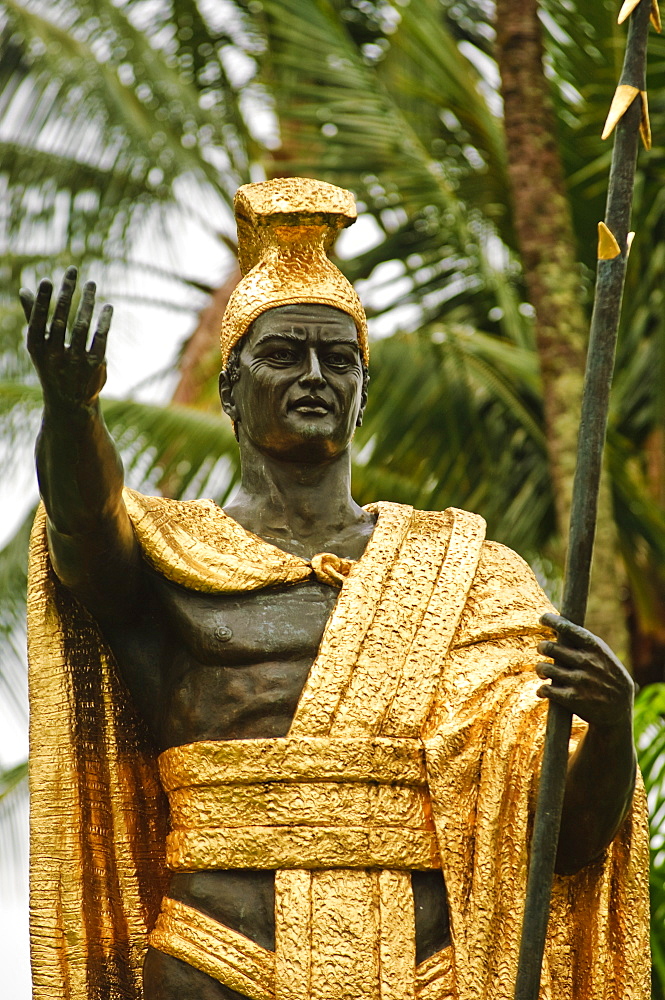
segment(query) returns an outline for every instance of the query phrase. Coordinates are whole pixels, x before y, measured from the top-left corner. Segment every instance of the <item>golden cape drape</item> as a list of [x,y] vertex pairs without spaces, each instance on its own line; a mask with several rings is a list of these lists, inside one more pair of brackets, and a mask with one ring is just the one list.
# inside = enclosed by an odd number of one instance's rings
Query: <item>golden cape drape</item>
[[[512,998],[526,877],[527,849],[546,708],[536,697],[535,646],[543,631],[537,620],[550,606],[521,558],[494,542],[478,543],[474,559],[456,563],[451,554],[478,539],[478,520],[461,512],[423,513],[393,504],[377,504],[377,526],[365,552],[344,583],[301,698],[290,733],[368,735],[377,717],[376,699],[387,699],[378,734],[409,737],[416,718],[428,719],[420,731],[451,914],[457,997],[505,1000]],[[151,749],[100,634],[90,617],[56,580],[48,560],[43,510],[33,531],[29,593],[31,721],[31,932],[35,1000],[138,1000],[147,931],[154,922],[165,886],[166,809]],[[556,879],[553,917],[541,993],[542,1000],[648,999],[648,847],[644,797],[640,791],[622,829],[604,856],[574,877]],[[308,579],[313,566],[251,535],[207,501],[180,503],[126,493],[127,506],[147,562],[168,578],[196,590],[223,593]],[[413,582],[424,559],[438,576],[437,599],[424,603]],[[459,607],[455,620],[445,619],[446,600]],[[430,663],[426,676],[414,672],[417,664]],[[399,675],[391,675],[391,664],[400,662]]]

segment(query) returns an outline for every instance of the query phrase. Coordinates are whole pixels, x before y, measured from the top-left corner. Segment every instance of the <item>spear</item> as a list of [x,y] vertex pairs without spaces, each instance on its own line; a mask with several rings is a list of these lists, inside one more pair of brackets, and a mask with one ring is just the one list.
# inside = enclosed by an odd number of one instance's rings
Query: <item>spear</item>
[[[597,276],[584,383],[568,546],[561,614],[576,623],[584,625],[610,392],[627,261],[633,234],[629,231],[639,135],[648,150],[651,142],[646,86],[646,56],[649,21],[660,31],[660,18],[657,0],[625,0],[619,15],[619,24],[630,18],[626,50],[621,77],[612,102],[602,138],[615,134],[605,218],[599,225]],[[572,717],[567,709],[550,702],[531,849],[515,995],[515,1000],[538,1000],[554,870],[565,788]]]

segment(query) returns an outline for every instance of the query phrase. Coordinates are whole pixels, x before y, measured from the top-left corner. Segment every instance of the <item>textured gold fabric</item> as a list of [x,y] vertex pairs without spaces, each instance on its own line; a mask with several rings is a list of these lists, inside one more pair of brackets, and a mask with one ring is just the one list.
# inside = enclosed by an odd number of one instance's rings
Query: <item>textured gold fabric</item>
[[343,769],[345,781],[351,782],[412,785],[425,789],[427,780],[424,750],[420,742],[386,738],[338,737],[333,744],[327,737],[289,736],[283,739],[263,739],[220,741],[202,741],[184,746],[174,747],[162,753],[159,758],[159,769],[164,788],[168,792],[197,785],[206,786],[216,783],[224,773],[232,772],[234,784],[241,786],[275,781],[276,775],[288,774],[291,781],[336,781]]
[[151,942],[154,947],[199,969],[252,1000],[273,1000],[275,993],[275,955],[239,933],[214,920],[200,911],[166,896],[155,926],[151,934]]
[[56,579],[48,559],[45,512],[40,506],[31,538],[28,603],[30,717],[30,926],[34,1000],[122,1000],[141,997],[141,969],[146,946],[146,928],[154,924],[168,880],[163,860],[167,823],[167,805],[148,738],[118,675],[111,655],[89,615]]
[[421,870],[439,867],[436,833],[379,827],[323,826],[318,827],[293,825],[286,827],[245,826],[238,828],[193,829],[172,831],[167,840],[166,862],[173,870],[186,871],[243,868],[268,869],[305,867],[309,869],[336,867],[354,868],[403,866],[410,869]]
[[244,530],[236,521],[224,514],[214,502],[205,500],[184,502],[146,496],[127,489],[123,492],[125,504],[134,526],[135,533],[147,562],[160,574],[184,587],[208,593],[241,592],[255,590],[277,583],[293,583],[305,581],[314,574],[311,563],[283,551]]
[[[165,896],[160,914],[151,935],[152,944],[163,952],[189,964],[253,1000],[274,1000],[276,993],[275,954],[263,948],[241,934],[216,921],[200,911]],[[416,966],[415,993],[418,1000],[455,1000],[452,948],[449,947]],[[299,966],[302,955],[311,956],[311,950],[303,947],[309,935],[302,923],[295,921],[293,913],[286,913],[288,922],[280,931],[289,935],[294,947],[295,967]],[[384,996],[402,1000],[409,995],[403,988],[400,973],[408,975],[411,963],[416,960],[408,947],[406,953],[400,956],[396,977],[388,985]],[[388,897],[396,881],[395,873],[383,872],[381,878],[383,895]],[[284,994],[284,971],[293,973],[294,962],[282,963],[280,993]],[[401,936],[389,924],[384,928],[387,941]],[[301,871],[298,876],[303,883],[311,884],[311,873]],[[281,900],[289,905],[295,902],[281,893]],[[402,916],[411,916],[407,908],[397,912]],[[283,957],[286,945],[282,939],[280,951]]]
[[453,950],[451,946],[432,956],[416,967],[416,996],[421,1000],[456,1000],[457,996],[454,979]]
[[231,351],[257,317],[271,307],[308,303],[328,305],[349,314],[356,324],[359,347],[366,363],[369,353],[366,318],[360,299],[350,283],[327,256],[340,230],[356,221],[356,209],[351,193],[328,183],[307,178],[280,178],[240,187],[234,201],[238,232],[239,262],[243,277],[231,295],[222,321],[221,338],[222,364],[226,366]]
[[[509,1000],[513,994],[535,784],[542,747],[546,706],[536,698],[536,643],[544,633],[537,619],[550,607],[523,561],[502,546],[482,540],[479,519],[461,512],[425,513],[382,502],[371,507],[378,521],[365,553],[345,577],[285,744],[298,738],[304,784],[314,755],[325,774],[325,755],[304,749],[316,737],[333,744],[354,739],[421,741],[442,867],[448,890],[454,952],[454,996],[462,1000]],[[33,533],[30,584],[30,655],[32,711],[32,932],[36,1000],[139,1000],[139,966],[163,891],[164,804],[153,761],[98,629],[52,576],[46,550],[42,512]],[[276,999],[410,998],[422,982],[411,961],[413,927],[404,869],[279,870],[276,879]],[[648,844],[644,795],[638,790],[631,813],[606,854],[577,875],[556,880],[554,911],[546,952],[541,1000],[645,1000],[649,997],[648,896]],[[203,592],[246,590],[310,578],[312,566],[253,537],[208,503],[178,504],[127,494],[127,501],[146,559],[168,578]],[[248,755],[246,786],[262,782],[259,755]],[[373,773],[367,747],[358,756],[358,775]],[[406,752],[415,789],[423,770]],[[585,727],[576,723],[573,744]]]
[[[163,785],[169,797],[171,832],[167,840],[166,862],[172,869],[186,871],[236,867],[261,869],[350,867],[377,867],[415,869],[439,867],[439,856],[424,775],[424,754],[419,741],[357,738],[344,740],[298,737],[274,740],[236,740],[226,744],[203,742],[165,751],[159,759]],[[249,779],[259,769],[259,782]],[[399,769],[404,761],[406,774]],[[409,770],[415,781],[408,781]]]

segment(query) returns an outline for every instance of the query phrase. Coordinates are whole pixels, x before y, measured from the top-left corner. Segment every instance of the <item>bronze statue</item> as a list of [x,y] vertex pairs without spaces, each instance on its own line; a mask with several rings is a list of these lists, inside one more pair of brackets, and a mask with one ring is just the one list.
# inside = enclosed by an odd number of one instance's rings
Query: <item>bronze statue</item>
[[386,502],[360,508],[350,493],[350,444],[365,407],[368,351],[364,314],[354,291],[325,255],[338,230],[356,217],[351,195],[323,182],[287,178],[241,188],[236,201],[243,279],[229,304],[222,333],[221,401],[237,432],[242,467],[241,487],[224,512],[210,501],[180,503],[123,491],[122,465],[99,411],[111,310],[105,306],[88,347],[96,289],[88,282],[67,344],[66,331],[77,275],[68,268],[50,323],[51,282],[21,296],[29,324],[28,345],[44,391],[44,420],[36,452],[43,507],[33,533],[30,592],[33,792],[33,956],[36,998],[182,1000],[399,1000],[512,997],[536,778],[548,697],[576,712],[544,979],[559,998],[649,996],[647,836],[643,794],[634,794],[636,768],[631,722],[633,683],[604,642],[555,614],[527,566],[509,549],[484,539],[483,519],[461,511],[421,512]]

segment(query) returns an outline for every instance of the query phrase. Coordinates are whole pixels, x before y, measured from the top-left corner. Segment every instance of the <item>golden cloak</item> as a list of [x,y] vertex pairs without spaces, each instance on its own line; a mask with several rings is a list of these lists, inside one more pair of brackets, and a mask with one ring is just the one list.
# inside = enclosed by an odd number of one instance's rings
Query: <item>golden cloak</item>
[[[483,540],[481,519],[460,511],[420,512],[394,504],[374,504],[378,522],[365,552],[344,581],[304,689],[289,736],[417,738],[424,750],[431,805],[449,900],[454,957],[455,996],[461,1000],[512,1000],[515,978],[536,779],[543,740],[546,705],[534,695],[540,683],[533,670],[542,613],[552,609],[525,563],[505,546]],[[140,1000],[141,960],[165,890],[166,806],[151,748],[95,622],[58,582],[49,563],[42,510],[33,530],[29,588],[29,639],[31,710],[31,935],[35,1000]],[[541,993],[542,1000],[646,1000],[650,996],[648,926],[648,832],[644,795],[640,789],[617,837],[602,857],[574,876],[556,879]],[[243,591],[335,574],[335,557],[317,556],[310,564],[255,537],[208,501],[176,502],[126,493],[125,500],[147,563],[176,583],[207,593]],[[573,741],[585,730],[577,724]]]

